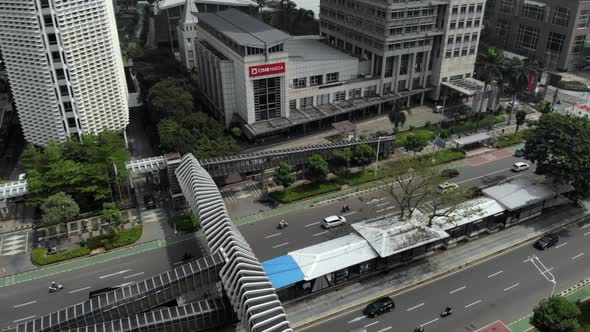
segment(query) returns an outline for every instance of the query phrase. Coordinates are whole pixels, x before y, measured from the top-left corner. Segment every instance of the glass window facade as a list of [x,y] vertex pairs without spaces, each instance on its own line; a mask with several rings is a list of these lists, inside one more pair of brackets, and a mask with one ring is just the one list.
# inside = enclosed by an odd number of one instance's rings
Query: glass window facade
[[255,80],[253,81],[254,93],[255,121],[267,120],[269,119],[281,117],[281,102],[280,104],[281,96],[281,77],[274,77],[272,78],[267,78]]

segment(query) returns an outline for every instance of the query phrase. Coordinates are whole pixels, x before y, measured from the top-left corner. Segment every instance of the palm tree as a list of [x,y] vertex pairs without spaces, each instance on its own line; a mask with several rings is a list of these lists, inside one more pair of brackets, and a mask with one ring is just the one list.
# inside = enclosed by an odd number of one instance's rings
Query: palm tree
[[510,125],[516,101],[516,97],[518,93],[526,88],[528,84],[529,76],[532,71],[536,76],[540,71],[539,67],[528,61],[522,61],[518,59],[508,59],[503,70],[503,75],[508,84],[510,90],[512,94],[512,105],[509,110],[508,125]]
[[484,82],[484,87],[479,110],[477,110],[477,119],[479,120],[480,115],[484,110],[484,103],[485,95],[490,84],[494,81],[498,82],[502,81],[503,73],[502,67],[505,60],[502,50],[494,48],[488,48],[486,53],[478,55],[476,66],[478,67],[478,78]]
[[393,105],[392,110],[389,114],[389,118],[390,120],[393,124],[396,131],[400,125],[403,126],[406,122],[407,118],[405,113],[401,108],[401,103],[398,101]]

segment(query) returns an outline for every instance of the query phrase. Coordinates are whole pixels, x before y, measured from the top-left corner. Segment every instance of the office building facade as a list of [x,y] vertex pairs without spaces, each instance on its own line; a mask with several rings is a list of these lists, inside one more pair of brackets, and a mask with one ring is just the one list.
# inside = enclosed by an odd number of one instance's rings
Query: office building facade
[[118,130],[124,129],[129,121],[126,84],[115,20],[112,0],[0,0],[0,42],[15,103],[26,140],[32,144],[45,145],[51,140],[63,140],[70,136],[98,132],[105,129]]
[[488,0],[486,5],[485,26],[485,32],[490,44],[538,61],[545,68],[566,71],[575,69],[586,63],[582,56],[582,50],[588,34],[590,25],[590,3],[576,0],[561,1],[557,0],[525,0],[521,1],[511,0]]

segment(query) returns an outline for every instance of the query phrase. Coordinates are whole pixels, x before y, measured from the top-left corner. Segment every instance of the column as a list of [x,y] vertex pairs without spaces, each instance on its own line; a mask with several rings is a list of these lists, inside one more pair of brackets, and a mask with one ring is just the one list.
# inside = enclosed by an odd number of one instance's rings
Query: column
[[426,82],[428,74],[428,66],[430,61],[430,57],[431,51],[427,51],[426,54],[425,58],[424,56],[425,62],[423,66],[423,73],[422,86],[425,87],[426,87]]
[[412,53],[411,55],[410,53],[409,65],[408,70],[409,68],[408,83],[408,89],[411,91],[413,88],[413,82],[415,67],[415,61],[416,53]]
[[397,94],[398,90],[399,74],[400,70],[401,60],[402,55],[398,55],[395,60],[394,67],[393,79],[394,81],[394,87],[392,87],[392,91]]
[[386,63],[387,57],[385,56],[382,57],[381,77],[380,83],[377,89],[376,93],[380,95],[384,94],[383,93],[383,87],[385,76],[386,67]]

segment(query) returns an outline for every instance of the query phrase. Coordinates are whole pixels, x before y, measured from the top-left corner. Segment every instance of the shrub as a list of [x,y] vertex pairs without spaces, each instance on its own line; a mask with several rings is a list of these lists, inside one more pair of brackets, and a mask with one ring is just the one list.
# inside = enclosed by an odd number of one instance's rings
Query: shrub
[[91,251],[87,246],[82,248],[76,249],[69,251],[53,255],[47,256],[45,248],[36,248],[32,250],[31,257],[32,262],[37,265],[44,265],[51,264],[75,258],[89,255]]
[[524,141],[527,133],[531,130],[529,129],[525,129],[515,133],[498,136],[495,145],[498,148],[502,148],[513,145],[518,144]]
[[234,127],[231,129],[231,133],[235,138],[239,138],[242,134],[242,130],[238,127]]
[[190,213],[186,213],[181,215],[175,216],[169,219],[171,224],[176,226],[177,230],[188,232],[193,232],[197,231],[200,227],[200,223],[194,214]]
[[114,240],[106,244],[105,247],[108,250],[119,247],[127,245],[134,243],[139,240],[142,234],[143,230],[143,226],[141,225],[128,229],[122,230],[118,232]]
[[108,233],[97,236],[90,238],[86,241],[86,246],[91,249],[96,249],[104,246],[115,238],[115,233],[112,231],[108,232]]
[[563,81],[563,80],[558,83],[558,87],[565,90],[576,91],[590,91],[590,90],[586,84],[582,82],[578,81]]
[[289,203],[306,198],[338,190],[341,188],[341,180],[338,179],[319,184],[320,185],[309,184],[305,184],[294,187],[291,187],[285,190],[272,192],[270,195],[273,198],[283,203]]

